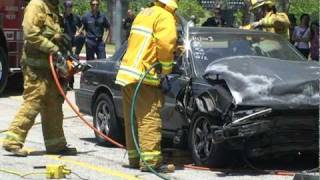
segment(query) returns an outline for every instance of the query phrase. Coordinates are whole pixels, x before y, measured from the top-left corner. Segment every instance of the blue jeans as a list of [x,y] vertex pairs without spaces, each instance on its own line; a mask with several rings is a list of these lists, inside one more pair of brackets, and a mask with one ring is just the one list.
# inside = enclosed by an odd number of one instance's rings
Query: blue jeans
[[86,58],[87,60],[91,60],[95,59],[94,56],[95,54],[97,57],[97,59],[102,59],[106,58],[105,43],[101,40],[96,40],[86,39]]

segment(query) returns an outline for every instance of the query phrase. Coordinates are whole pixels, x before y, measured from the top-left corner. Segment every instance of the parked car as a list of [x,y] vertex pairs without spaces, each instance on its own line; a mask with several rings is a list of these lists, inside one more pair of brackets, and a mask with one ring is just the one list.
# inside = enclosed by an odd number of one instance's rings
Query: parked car
[[[215,166],[225,166],[230,161],[226,160],[234,155],[233,151],[242,151],[250,158],[260,157],[272,154],[295,153],[311,152],[318,153],[319,145],[318,137],[319,133],[319,70],[320,66],[316,63],[308,61],[287,41],[278,35],[270,33],[229,28],[212,28],[194,27],[187,30],[188,34],[181,32],[180,39],[186,51],[176,57],[176,63],[173,73],[167,76],[171,88],[165,95],[166,100],[161,115],[163,123],[163,138],[170,139],[176,144],[188,144],[194,160],[198,165]],[[109,59],[88,62],[94,67],[81,75],[80,89],[76,91],[76,102],[82,112],[93,116],[94,125],[104,133],[116,139],[120,139],[123,134],[123,123],[121,87],[115,84],[115,78],[122,58],[126,50],[126,43]],[[99,143],[106,143],[97,133],[96,138]]]

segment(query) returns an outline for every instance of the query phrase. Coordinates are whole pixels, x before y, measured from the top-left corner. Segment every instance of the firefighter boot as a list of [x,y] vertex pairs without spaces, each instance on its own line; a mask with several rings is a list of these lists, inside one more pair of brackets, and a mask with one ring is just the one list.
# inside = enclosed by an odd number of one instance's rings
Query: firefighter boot
[[[175,166],[172,164],[161,164],[161,165],[154,167],[153,167],[155,171],[159,172],[160,173],[173,173],[175,170]],[[145,166],[144,166],[139,169],[143,172],[149,172],[150,170]]]
[[28,156],[28,154],[29,154],[27,150],[23,149],[22,150],[22,145],[12,145],[8,143],[5,141],[3,144],[3,146],[4,150],[5,150],[14,154],[15,156],[24,157]]
[[62,155],[67,156],[74,156],[78,154],[76,153],[78,153],[76,148],[67,146],[66,145],[63,149],[56,151],[47,151],[47,154],[49,154]]

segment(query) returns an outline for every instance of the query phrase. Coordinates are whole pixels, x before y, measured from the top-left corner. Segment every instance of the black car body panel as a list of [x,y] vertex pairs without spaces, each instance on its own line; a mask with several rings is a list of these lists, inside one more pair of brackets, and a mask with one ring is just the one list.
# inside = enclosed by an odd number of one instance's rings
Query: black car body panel
[[[218,75],[225,80],[234,98],[237,105],[256,106],[266,106],[275,109],[313,109],[319,106],[320,99],[319,92],[320,65],[316,62],[298,61],[290,61],[274,59],[264,57],[250,56],[245,56],[237,57],[238,56],[221,59],[213,62],[207,67],[205,75],[207,79],[215,80]],[[290,71],[285,70],[290,69]]]

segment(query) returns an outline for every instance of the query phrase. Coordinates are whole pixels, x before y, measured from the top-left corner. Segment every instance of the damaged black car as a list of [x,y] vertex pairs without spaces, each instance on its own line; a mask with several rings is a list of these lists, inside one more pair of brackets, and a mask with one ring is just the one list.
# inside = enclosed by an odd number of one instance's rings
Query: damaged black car
[[[176,64],[172,73],[167,77],[165,97],[166,101],[161,114],[163,125],[163,138],[171,140],[176,145],[188,144],[195,164],[209,166],[226,166],[235,151],[242,151],[249,159],[273,154],[300,153],[309,152],[318,154],[319,144],[319,81],[320,67],[318,63],[306,60],[289,42],[278,35],[270,33],[229,28],[210,28],[195,27],[188,29],[188,33],[181,33],[180,45],[184,47],[184,52],[176,56]],[[123,136],[123,121],[121,93],[121,87],[114,82],[122,58],[126,50],[125,44],[109,59],[89,62],[93,67],[81,75],[80,89],[76,91],[76,102],[81,112],[92,115],[94,125],[105,134],[120,141]],[[103,138],[96,134],[96,138],[99,143],[106,143]]]

